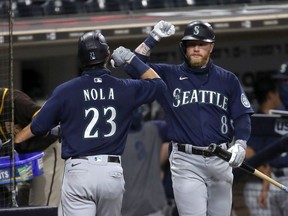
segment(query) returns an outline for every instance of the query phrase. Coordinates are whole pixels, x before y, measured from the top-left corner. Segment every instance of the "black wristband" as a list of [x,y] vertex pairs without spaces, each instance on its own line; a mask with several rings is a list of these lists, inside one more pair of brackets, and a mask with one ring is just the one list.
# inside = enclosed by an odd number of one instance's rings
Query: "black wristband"
[[155,46],[157,46],[155,45],[159,42],[158,41],[154,39],[150,34],[144,41],[145,44],[151,49]]
[[130,65],[137,70],[135,71],[137,72],[134,72],[136,76],[137,77],[141,77],[149,68],[149,66],[142,61],[136,56],[131,60]]

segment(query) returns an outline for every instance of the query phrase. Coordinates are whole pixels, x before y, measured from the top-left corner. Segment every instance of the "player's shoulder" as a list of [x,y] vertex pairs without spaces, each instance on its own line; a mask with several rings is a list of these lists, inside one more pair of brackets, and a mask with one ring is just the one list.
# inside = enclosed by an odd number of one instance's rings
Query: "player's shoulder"
[[167,74],[168,73],[175,73],[175,70],[176,72],[178,67],[179,69],[182,65],[183,64],[178,64],[162,63],[151,63],[148,65],[158,73],[160,72],[161,74],[163,73]]
[[74,88],[76,84],[80,78],[81,77],[77,77],[72,79],[71,79],[60,84],[55,88],[56,91],[60,91],[71,88]]
[[223,78],[230,79],[228,80],[234,79],[238,79],[235,73],[233,73],[233,72],[218,65],[213,64],[213,68],[212,66],[214,73],[215,73],[219,76]]

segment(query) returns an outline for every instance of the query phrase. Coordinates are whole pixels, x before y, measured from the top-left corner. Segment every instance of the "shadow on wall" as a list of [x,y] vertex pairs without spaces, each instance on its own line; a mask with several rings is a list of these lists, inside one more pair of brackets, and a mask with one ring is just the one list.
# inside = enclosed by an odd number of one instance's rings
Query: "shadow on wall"
[[42,74],[35,70],[23,70],[22,75],[22,90],[32,98],[35,99],[44,97],[44,88],[43,90],[44,84],[44,79],[42,75]]

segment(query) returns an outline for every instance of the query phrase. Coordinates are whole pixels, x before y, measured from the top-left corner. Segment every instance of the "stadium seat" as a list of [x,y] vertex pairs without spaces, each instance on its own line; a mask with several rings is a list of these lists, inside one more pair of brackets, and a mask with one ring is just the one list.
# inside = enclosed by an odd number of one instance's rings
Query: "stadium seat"
[[106,0],[105,2],[105,6],[104,10],[107,11],[120,11],[121,9],[121,5],[120,0]]
[[3,18],[7,18],[8,16],[8,6],[6,2],[7,1],[0,1],[0,19]]
[[100,10],[98,2],[98,0],[77,0],[77,1],[79,5],[78,7],[82,7],[83,11],[83,12],[90,13],[95,12],[99,12]]
[[185,7],[189,5],[187,2],[190,2],[186,0],[174,0],[174,3],[175,7]]
[[131,0],[133,1],[129,1],[129,5],[131,6],[129,6],[131,10],[138,10],[147,9],[149,7],[148,2],[148,0],[144,1],[145,0]]
[[42,6],[44,13],[45,16],[54,15],[62,15],[64,14],[62,1],[58,0],[47,0]]
[[80,9],[76,6],[78,6],[76,1],[74,0],[62,0],[63,13],[66,14],[75,14],[79,12],[78,9]]
[[17,13],[19,17],[26,17],[41,16],[43,15],[43,11],[41,5],[31,0],[17,0],[16,3],[16,7]]
[[165,0],[149,0],[149,8],[154,9],[165,8]]

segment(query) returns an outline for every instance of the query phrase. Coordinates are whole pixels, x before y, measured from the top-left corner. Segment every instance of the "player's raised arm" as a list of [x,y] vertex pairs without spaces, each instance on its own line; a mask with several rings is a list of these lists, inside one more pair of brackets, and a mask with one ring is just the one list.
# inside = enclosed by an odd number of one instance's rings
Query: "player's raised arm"
[[165,21],[161,20],[155,25],[153,29],[149,34],[147,38],[135,49],[135,52],[144,56],[150,56],[151,50],[159,41],[163,38],[169,37],[175,34],[175,27],[172,23]]
[[113,67],[118,67],[126,63],[127,63],[133,68],[132,74],[134,70],[136,75],[137,74],[141,79],[149,79],[160,78],[156,72],[151,68],[143,62],[132,52],[128,49],[122,46],[119,47],[113,51],[111,63]]
[[[146,63],[148,61],[151,51],[152,48],[163,38],[169,37],[175,34],[175,29],[174,25],[169,22],[167,22],[162,20],[157,23],[144,41],[136,48],[134,52],[142,61]],[[125,72],[130,76],[133,78],[139,78],[140,76],[139,74],[134,72],[133,68],[129,65],[125,65]]]

